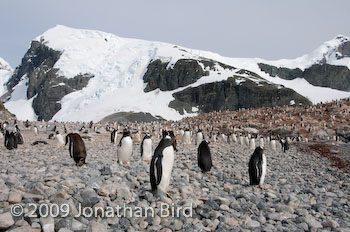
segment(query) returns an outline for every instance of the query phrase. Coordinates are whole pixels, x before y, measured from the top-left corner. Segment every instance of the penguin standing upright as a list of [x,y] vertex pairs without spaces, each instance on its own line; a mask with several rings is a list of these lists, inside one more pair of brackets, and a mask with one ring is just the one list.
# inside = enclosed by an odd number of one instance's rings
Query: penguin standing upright
[[248,167],[249,169],[250,185],[258,185],[262,186],[263,185],[266,173],[266,158],[264,154],[263,155],[263,150],[261,147],[257,147],[254,152],[250,159]]
[[38,127],[36,126],[34,126],[33,131],[34,129],[34,134],[37,136],[39,134]]
[[152,141],[151,137],[149,133],[147,133],[144,137],[141,143],[141,156],[143,160],[143,161],[150,162],[152,158]]
[[111,132],[111,143],[116,144],[117,142],[118,131],[115,129]]
[[60,131],[56,131],[55,137],[57,145],[57,147],[63,147],[65,144],[65,142],[62,135],[58,132]]
[[141,141],[140,133],[138,131],[135,135],[134,141],[136,142],[134,143],[140,143]]
[[130,131],[128,129],[124,129],[122,138],[121,139],[118,145],[117,151],[117,155],[119,163],[120,164],[130,163],[129,162],[129,161],[131,157],[133,145],[133,143],[132,139],[130,135]]
[[190,145],[191,143],[191,134],[189,130],[190,129],[186,129],[183,136],[183,144],[186,145]]
[[203,135],[202,130],[198,130],[197,134],[196,135],[196,145],[199,146],[203,140]]
[[164,137],[160,142],[155,150],[154,154],[151,161],[150,172],[150,179],[152,191],[155,193],[157,189],[164,193],[166,193],[168,187],[170,183],[171,174],[174,162],[174,153],[173,142],[176,137]]
[[85,145],[80,135],[76,133],[71,133],[66,136],[66,140],[65,145],[69,144],[69,149],[70,155],[74,160],[75,161],[77,166],[81,166],[86,163],[85,161],[87,156],[86,151]]
[[232,133],[234,134],[231,134],[231,138],[234,143],[238,142],[237,141],[237,137],[236,134]]
[[249,144],[249,149],[251,150],[255,150],[256,145],[255,140],[255,138],[251,138]]
[[207,172],[211,170],[212,164],[211,153],[208,145],[209,143],[205,140],[203,140],[199,146],[198,149],[198,154],[197,158],[198,162],[198,165],[202,171],[203,172]]
[[259,146],[263,148],[264,146],[264,141],[263,137],[261,137],[259,142]]
[[17,139],[14,132],[11,132],[11,133],[7,130],[6,129],[4,143],[5,147],[9,150],[16,149],[17,147]]

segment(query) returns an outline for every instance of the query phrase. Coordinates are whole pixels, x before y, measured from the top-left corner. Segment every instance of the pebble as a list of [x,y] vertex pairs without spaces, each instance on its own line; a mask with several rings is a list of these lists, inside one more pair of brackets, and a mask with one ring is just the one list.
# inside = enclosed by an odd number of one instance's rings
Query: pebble
[[[34,231],[58,231],[62,232],[75,231],[146,231],[216,231],[315,231],[319,230],[346,231],[350,226],[348,211],[350,207],[346,197],[350,195],[349,174],[329,167],[329,161],[321,157],[300,151],[292,144],[288,153],[265,151],[267,159],[267,172],[263,189],[249,186],[247,163],[252,152],[237,143],[225,144],[221,140],[209,145],[213,155],[214,168],[208,173],[202,174],[197,164],[197,148],[193,145],[184,147],[180,142],[167,194],[154,194],[150,191],[149,174],[149,163],[141,161],[139,155],[139,146],[135,145],[129,165],[119,165],[116,160],[115,146],[109,143],[109,132],[94,136],[94,141],[84,140],[88,153],[87,165],[76,167],[67,150],[48,145],[44,149],[37,146],[23,145],[13,151],[2,150],[0,156],[0,220],[0,230],[13,230],[24,231],[30,229]],[[31,218],[27,220],[12,217],[9,213],[11,206],[19,203],[24,206],[25,216],[29,213],[29,203],[55,203],[59,205],[68,204],[71,209],[67,218]],[[89,218],[77,217],[79,204],[86,207],[103,208],[120,206],[141,207],[153,207],[155,215],[138,218],[127,216],[106,218],[101,216]],[[186,217],[182,214],[167,218],[160,217],[160,202],[175,206],[169,212],[176,213],[176,208],[192,206],[192,217]],[[11,152],[21,154],[21,159],[16,158]],[[30,141],[31,137],[26,137],[25,141]],[[11,165],[16,161],[16,166]]]
[[0,229],[6,229],[13,225],[14,225],[14,221],[10,212],[5,213],[1,214],[0,215]]

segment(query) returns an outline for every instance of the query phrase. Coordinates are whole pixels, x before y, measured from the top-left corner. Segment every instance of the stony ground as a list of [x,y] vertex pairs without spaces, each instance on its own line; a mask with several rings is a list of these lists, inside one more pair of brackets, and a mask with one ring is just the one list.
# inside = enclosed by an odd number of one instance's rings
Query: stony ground
[[[135,144],[134,151],[130,165],[121,166],[117,163],[116,146],[109,143],[109,134],[87,134],[93,138],[85,141],[88,155],[87,164],[81,167],[76,167],[68,152],[68,148],[58,148],[54,140],[47,140],[48,133],[42,133],[36,137],[32,131],[23,131],[25,143],[16,150],[8,151],[1,144],[0,165],[0,231],[91,231],[206,231],[335,231],[350,231],[350,186],[349,173],[332,165],[330,160],[314,152],[293,145],[287,153],[266,151],[267,163],[267,172],[264,189],[248,186],[248,169],[247,164],[252,151],[242,145],[219,141],[215,144],[210,144],[214,167],[209,174],[202,174],[197,165],[197,149],[195,145],[187,146],[178,145],[179,150],[176,154],[174,167],[168,196],[153,196],[150,191],[149,174],[149,163],[140,160],[139,145]],[[97,215],[90,217],[77,216],[80,204],[84,207],[129,207],[133,209],[149,207],[153,207],[156,215],[144,217],[137,215],[117,215],[113,217]],[[70,211],[68,217],[31,217],[33,208],[32,204],[40,205],[47,204],[69,205]],[[11,217],[10,208],[18,203],[24,208],[24,215]],[[161,202],[169,205],[170,217],[162,217]],[[29,145],[36,140],[46,140],[48,145]],[[187,207],[187,211],[181,212],[180,207]]]

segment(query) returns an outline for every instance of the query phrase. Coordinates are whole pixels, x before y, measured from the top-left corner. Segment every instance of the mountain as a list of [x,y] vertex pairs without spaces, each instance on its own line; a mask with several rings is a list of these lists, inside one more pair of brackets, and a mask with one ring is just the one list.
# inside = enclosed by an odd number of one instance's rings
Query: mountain
[[0,57],[0,92],[0,96],[4,94],[7,90],[6,84],[10,78],[13,72],[12,68],[10,66],[5,60]]
[[[291,69],[298,67],[291,66],[301,60],[267,61],[260,59],[227,58],[214,53],[190,49],[166,43],[123,38],[111,34],[98,31],[74,29],[63,26],[56,26],[33,40],[29,49],[7,83],[8,92],[2,97],[6,99],[5,106],[20,119],[71,121],[98,121],[109,116],[113,118],[116,113],[148,113],[157,118],[176,120],[203,112],[232,109],[295,104],[302,105],[350,96],[350,92],[314,86],[302,78],[286,80],[269,73],[260,64],[273,66],[277,68],[285,67]],[[337,64],[347,68],[347,45],[344,45],[344,57],[340,57]],[[312,65],[320,61],[304,57]]]

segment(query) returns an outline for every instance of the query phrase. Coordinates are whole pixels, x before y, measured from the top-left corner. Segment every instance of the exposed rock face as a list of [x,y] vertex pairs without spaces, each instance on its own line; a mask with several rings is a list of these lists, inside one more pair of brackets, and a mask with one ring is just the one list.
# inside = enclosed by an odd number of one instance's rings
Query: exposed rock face
[[49,120],[61,109],[61,105],[59,102],[65,95],[83,88],[88,84],[89,79],[93,77],[93,75],[85,74],[78,75],[71,79],[56,75],[58,70],[53,68],[55,63],[57,62],[60,57],[61,53],[48,47],[43,43],[33,40],[31,46],[25,55],[20,66],[16,68],[14,74],[7,84],[9,92],[17,84],[25,74],[28,79],[28,86],[27,95],[28,99],[35,97],[33,101],[33,107],[35,112],[38,116],[38,120]]
[[340,53],[337,58],[350,57],[350,41],[346,41],[348,42],[345,42],[339,46],[338,51]]
[[[346,91],[350,91],[350,71],[347,67],[343,66],[339,66],[326,64],[316,64],[308,68],[303,71],[297,68],[297,69],[280,68],[273,66],[261,63],[259,63],[259,68],[273,77],[277,76],[283,79],[291,80],[297,78],[303,78],[313,85],[318,86],[327,87],[339,90]],[[345,56],[349,50],[345,48],[342,54]],[[349,46],[346,42],[343,46]]]
[[5,120],[15,119],[16,117],[16,116],[9,112],[5,107],[1,101],[0,102],[0,120],[7,121]]
[[215,65],[219,65],[225,68],[236,69],[232,67],[221,63],[209,60],[204,60],[182,59],[178,60],[173,67],[168,67],[169,62],[163,62],[158,59],[153,61],[148,65],[146,73],[144,75],[143,79],[147,84],[147,85],[144,91],[148,92],[158,88],[164,91],[177,89],[177,88],[186,86],[195,82],[199,79],[204,76],[208,76],[209,72],[205,70],[208,67],[213,70],[215,69]]
[[197,107],[200,112],[207,112],[223,110],[235,110],[241,108],[249,108],[267,106],[265,107],[289,105],[291,100],[294,100],[296,104],[309,105],[312,103],[311,102],[291,89],[285,88],[278,88],[274,85],[266,83],[258,85],[258,84],[248,79],[244,82],[237,84],[236,81],[236,77],[231,77],[224,81],[211,83],[192,88],[188,88],[180,92],[173,94],[175,101],[170,102],[169,106],[177,110],[181,113],[188,112],[192,112],[192,107]]

